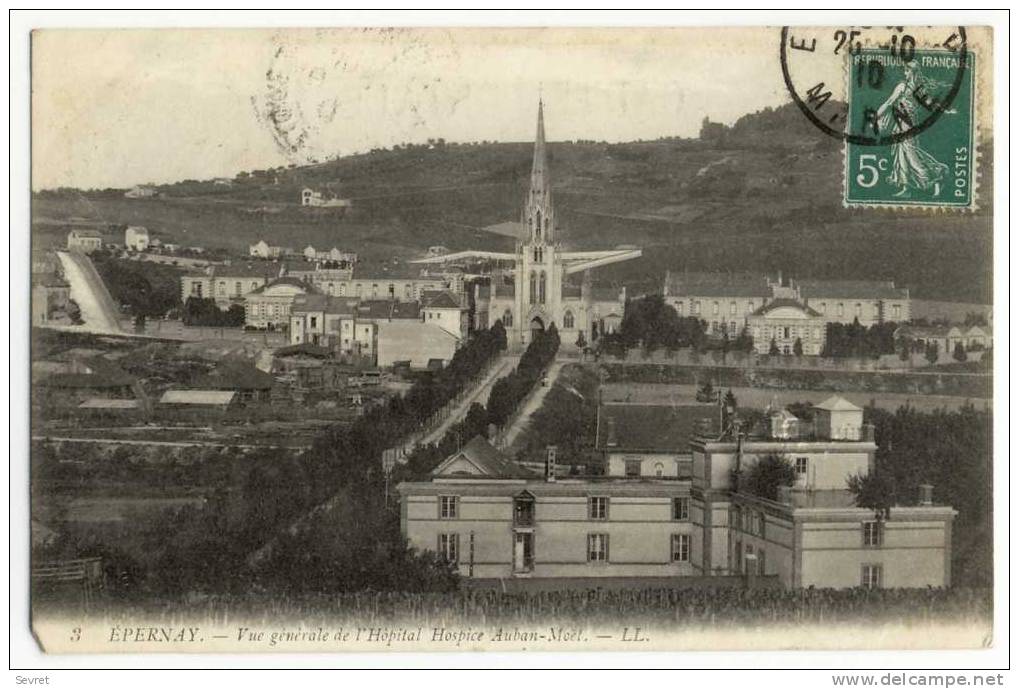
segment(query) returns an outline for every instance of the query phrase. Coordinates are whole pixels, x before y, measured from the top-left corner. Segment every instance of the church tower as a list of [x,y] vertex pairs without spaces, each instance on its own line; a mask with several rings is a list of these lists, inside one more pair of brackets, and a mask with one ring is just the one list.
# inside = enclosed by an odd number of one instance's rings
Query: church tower
[[559,245],[556,239],[556,222],[547,157],[543,111],[543,103],[539,100],[537,126],[529,188],[522,213],[520,243],[517,250],[515,274],[516,292],[516,312],[520,317],[516,324],[516,334],[524,345],[531,341],[532,331],[545,329],[555,322],[559,329],[563,325],[557,322],[562,294],[562,266],[558,258]]

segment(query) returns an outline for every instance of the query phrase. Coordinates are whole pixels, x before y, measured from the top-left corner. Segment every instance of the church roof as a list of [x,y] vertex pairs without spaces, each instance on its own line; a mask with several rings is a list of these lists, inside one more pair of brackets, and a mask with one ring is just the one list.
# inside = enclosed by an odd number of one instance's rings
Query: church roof
[[531,176],[531,187],[532,193],[537,190],[548,191],[550,184],[547,163],[546,147],[543,114],[543,103],[539,98],[539,106]]
[[730,273],[676,272],[668,271],[665,279],[667,294],[671,296],[686,297],[696,296],[709,297],[772,297],[772,291],[766,276],[747,273]]
[[800,310],[812,317],[820,317],[822,314],[810,307],[794,299],[788,298],[779,298],[771,301],[755,310],[752,315],[761,316],[766,314],[776,309],[784,307],[792,307]]

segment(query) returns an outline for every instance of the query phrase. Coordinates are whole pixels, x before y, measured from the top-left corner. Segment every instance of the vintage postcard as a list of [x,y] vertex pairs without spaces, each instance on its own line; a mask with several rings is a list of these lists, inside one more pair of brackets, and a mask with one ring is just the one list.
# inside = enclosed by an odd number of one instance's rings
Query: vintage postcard
[[789,649],[974,649],[992,645],[994,352],[991,28],[948,26],[613,28],[40,29],[31,39],[31,625],[46,653],[472,651],[651,651]]

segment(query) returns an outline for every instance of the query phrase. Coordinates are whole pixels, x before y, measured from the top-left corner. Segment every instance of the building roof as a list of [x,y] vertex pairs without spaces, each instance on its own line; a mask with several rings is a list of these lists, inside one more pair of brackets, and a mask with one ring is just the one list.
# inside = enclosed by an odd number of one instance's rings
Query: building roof
[[418,266],[405,264],[391,265],[387,265],[378,266],[359,266],[355,268],[353,279],[358,280],[376,280],[380,282],[388,280],[402,280],[413,279],[417,280],[438,279],[422,277],[422,268]]
[[274,264],[255,264],[217,265],[212,268],[211,278],[250,278],[255,277],[268,280],[278,275],[278,267],[274,268]]
[[509,282],[493,277],[492,282],[492,295],[497,298],[501,297],[506,298],[511,298],[515,296],[515,282]]
[[822,280],[807,279],[794,281],[799,288],[801,296],[805,299],[828,298],[884,299],[905,299],[909,298],[908,289],[902,288],[896,288],[893,281],[841,280]]
[[520,237],[522,234],[522,226],[520,222],[516,221],[507,221],[499,223],[488,225],[481,228],[482,231],[494,234],[511,237]]
[[305,290],[306,293],[314,293],[314,289],[311,285],[304,281],[293,277],[282,277],[270,281],[254,290],[248,294],[263,294],[274,287],[283,286],[293,286]]
[[97,230],[85,228],[76,228],[71,230],[71,234],[79,237],[98,238],[102,238],[102,233]]
[[829,411],[862,411],[862,408],[855,405],[839,395],[834,395],[815,405],[814,408]]
[[[597,445],[599,449],[624,452],[642,450],[689,454],[689,441],[701,420],[718,418],[718,408],[714,405],[691,405],[683,406],[661,405],[607,404],[602,406]],[[614,437],[615,445],[609,445],[610,435]]]
[[194,383],[194,389],[221,390],[270,390],[275,381],[273,376],[258,369],[252,365],[240,362],[228,362],[220,365]]
[[772,291],[766,276],[749,273],[723,273],[677,272],[667,271],[665,279],[665,287],[668,295],[684,297],[700,296],[707,297],[748,297],[767,298],[772,296]]
[[289,357],[306,356],[319,359],[327,359],[332,358],[332,353],[329,348],[305,342],[298,344],[282,347],[274,351],[273,356],[278,357]]
[[81,403],[77,408],[82,409],[130,410],[140,409],[142,403],[137,399],[118,399],[96,398],[90,398]]
[[449,291],[426,291],[422,293],[422,303],[425,308],[438,309],[465,309],[458,298]]
[[803,311],[812,317],[821,317],[820,313],[812,308],[801,302],[790,298],[779,298],[771,301],[756,309],[752,315],[761,316],[779,308],[790,307]]
[[159,400],[160,404],[200,405],[208,406],[226,406],[232,402],[237,393],[231,391],[211,390],[167,390]]
[[528,477],[512,477],[518,480],[493,480],[486,476],[463,476],[458,474],[436,477],[430,482],[406,482],[398,485],[397,490],[403,495],[435,495],[453,493],[462,496],[516,496],[525,492],[537,498],[558,496],[587,497],[593,495],[612,497],[676,497],[689,494],[690,481],[662,478],[624,479],[620,477],[592,477],[578,478],[558,477],[555,482],[549,482],[533,473]]
[[420,320],[420,305],[416,302],[401,302],[386,300],[365,300],[358,303],[356,313],[359,318],[374,320],[410,319]]
[[291,313],[306,312],[321,312],[330,314],[353,315],[359,302],[356,297],[342,297],[313,293],[295,295],[291,308]]
[[459,474],[447,472],[448,467],[461,458],[474,465],[485,478],[507,479],[536,477],[533,472],[514,463],[504,456],[502,452],[490,444],[488,440],[478,434],[458,451],[446,459],[432,472],[432,476],[455,476]]
[[136,378],[126,372],[114,363],[101,359],[95,358],[82,362],[86,372],[82,373],[55,373],[40,379],[37,384],[45,387],[71,389],[104,389],[130,387],[135,384]]
[[593,286],[591,289],[591,296],[593,301],[598,302],[618,302],[620,297],[621,291],[618,287],[603,287]]
[[413,348],[419,352],[427,352],[432,345],[439,346],[448,346],[452,342],[454,343],[460,339],[457,335],[432,322],[407,319],[399,319],[391,321],[383,321],[378,324],[380,343],[384,344],[388,340],[405,340],[409,343],[413,342]]

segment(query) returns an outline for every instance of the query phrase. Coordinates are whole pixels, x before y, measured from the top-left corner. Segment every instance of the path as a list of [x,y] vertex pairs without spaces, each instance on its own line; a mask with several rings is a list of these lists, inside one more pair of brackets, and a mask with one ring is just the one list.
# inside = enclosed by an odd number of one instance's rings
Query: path
[[510,424],[504,431],[501,438],[501,447],[510,447],[519,435],[528,425],[532,414],[540,408],[547,394],[553,387],[564,364],[570,362],[564,362],[557,359],[551,365],[546,374],[548,380],[547,385],[538,384],[531,392],[521,405]]
[[488,375],[478,384],[474,391],[465,396],[462,401],[444,421],[417,441],[420,444],[431,444],[439,442],[451,426],[463,420],[471,406],[474,402],[487,405],[489,395],[493,386],[498,379],[507,375],[519,362],[519,356],[503,356],[489,371]]

